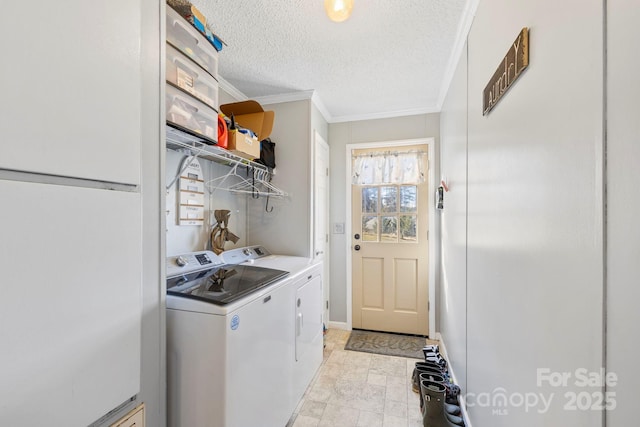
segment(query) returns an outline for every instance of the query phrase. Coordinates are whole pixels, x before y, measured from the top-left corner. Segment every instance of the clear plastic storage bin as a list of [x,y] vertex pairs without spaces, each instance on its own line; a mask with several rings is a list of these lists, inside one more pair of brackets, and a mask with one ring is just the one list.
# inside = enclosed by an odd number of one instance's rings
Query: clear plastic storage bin
[[214,78],[184,55],[167,43],[166,52],[166,80],[170,82],[193,95],[206,104],[213,108],[218,108],[218,83]]
[[167,7],[166,24],[166,34],[167,42],[174,46],[199,65],[215,78],[218,78],[218,52],[202,34],[174,10],[170,7]]
[[217,121],[218,115],[217,111],[189,95],[168,84],[166,86],[166,120],[171,124],[175,124],[189,131],[205,136],[213,141],[217,141]]

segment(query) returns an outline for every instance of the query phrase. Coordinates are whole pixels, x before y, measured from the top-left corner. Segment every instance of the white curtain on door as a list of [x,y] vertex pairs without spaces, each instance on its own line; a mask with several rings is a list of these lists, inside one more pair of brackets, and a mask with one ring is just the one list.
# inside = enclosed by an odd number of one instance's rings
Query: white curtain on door
[[425,182],[427,169],[426,152],[422,151],[409,151],[407,152],[390,152],[366,154],[353,156],[352,177],[352,183],[358,185],[402,184],[417,184]]

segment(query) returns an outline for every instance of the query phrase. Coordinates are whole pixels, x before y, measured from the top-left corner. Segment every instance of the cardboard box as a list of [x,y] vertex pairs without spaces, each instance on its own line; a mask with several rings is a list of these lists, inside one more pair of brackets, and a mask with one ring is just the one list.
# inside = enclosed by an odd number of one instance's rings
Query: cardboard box
[[274,111],[264,111],[261,105],[258,102],[251,100],[222,105],[221,104],[220,109],[228,118],[233,114],[236,125],[252,130],[258,137],[256,141],[247,135],[234,131],[229,131],[228,138],[228,149],[235,152],[243,157],[254,159],[260,157],[260,141],[270,136],[273,128],[275,113]]
[[241,133],[236,130],[228,132],[228,142],[227,149],[242,157],[252,160],[256,159],[260,157],[260,142],[257,138],[253,138],[246,134]]

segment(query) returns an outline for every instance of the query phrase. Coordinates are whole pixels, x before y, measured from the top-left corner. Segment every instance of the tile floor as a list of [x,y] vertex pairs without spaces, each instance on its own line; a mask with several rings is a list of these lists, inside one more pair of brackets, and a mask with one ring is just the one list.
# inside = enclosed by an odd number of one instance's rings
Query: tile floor
[[325,337],[325,346],[323,363],[289,422],[287,427],[377,427],[422,427],[418,394],[411,390],[411,375],[417,359],[381,355],[343,350],[349,336],[349,331],[329,329]]

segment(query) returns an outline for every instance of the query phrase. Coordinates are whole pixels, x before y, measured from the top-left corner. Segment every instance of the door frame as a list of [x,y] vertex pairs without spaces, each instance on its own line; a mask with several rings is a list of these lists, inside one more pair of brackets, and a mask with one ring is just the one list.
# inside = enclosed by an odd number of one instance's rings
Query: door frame
[[346,262],[347,312],[347,329],[352,331],[352,291],[352,238],[353,232],[351,223],[352,213],[352,199],[351,195],[352,179],[352,151],[357,149],[380,148],[391,148],[421,144],[426,144],[428,148],[428,195],[429,199],[428,208],[429,235],[428,242],[429,253],[428,290],[429,303],[428,307],[429,325],[429,338],[436,339],[436,306],[435,302],[436,286],[436,246],[435,237],[440,234],[436,232],[435,209],[435,203],[432,197],[436,192],[435,148],[435,138],[422,138],[418,139],[346,144],[346,169],[347,173],[346,186],[346,202],[345,206],[346,212],[345,230],[346,236]]

